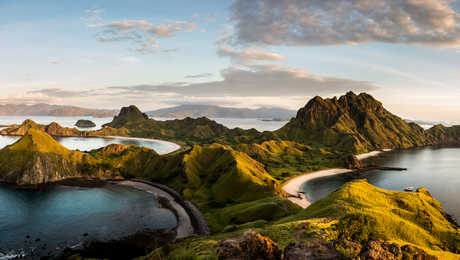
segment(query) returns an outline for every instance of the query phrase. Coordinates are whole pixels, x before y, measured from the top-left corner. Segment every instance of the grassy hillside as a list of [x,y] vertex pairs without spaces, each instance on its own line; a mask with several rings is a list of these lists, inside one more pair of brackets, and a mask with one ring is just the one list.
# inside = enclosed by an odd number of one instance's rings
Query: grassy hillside
[[22,138],[15,143],[0,150],[0,180],[4,182],[19,184],[37,184],[46,182],[57,181],[69,177],[74,177],[79,176],[78,165],[82,162],[85,155],[80,152],[68,150],[47,134],[39,130],[29,129]]
[[422,128],[414,123],[407,123],[402,119],[392,114],[384,108],[382,104],[369,95],[364,93],[357,95],[350,92],[340,98],[324,99],[320,97],[316,97],[308,102],[306,106],[298,111],[296,118],[292,120],[285,126],[276,132],[281,138],[311,145],[329,148],[333,150],[347,150],[356,153],[361,153],[384,148],[405,148],[430,144]]
[[327,168],[343,167],[344,153],[338,152],[330,152],[324,149],[312,147],[312,146],[289,141],[270,140],[259,143],[243,144],[235,146],[235,149],[246,153],[251,157],[264,164],[268,172],[274,177],[279,180],[286,180],[291,177],[309,172],[320,170]]
[[[189,257],[186,259],[203,259],[217,257],[216,253],[222,240],[235,237],[250,228],[275,241],[278,247],[286,253],[290,250],[306,248],[310,253],[314,252],[314,248],[323,247],[323,253],[327,252],[325,245],[330,245],[332,249],[344,257],[349,258],[364,254],[369,248],[370,241],[386,241],[381,243],[394,243],[393,249],[402,248],[404,253],[403,259],[413,259],[417,248],[442,259],[460,259],[460,246],[460,230],[446,218],[446,214],[439,203],[424,189],[419,189],[417,193],[394,192],[381,189],[373,186],[361,179],[347,184],[327,197],[316,202],[312,206],[293,215],[277,221],[258,221],[240,225],[231,230],[205,238],[189,238],[172,246],[154,251],[152,255],[161,255],[167,259],[174,259],[178,257]],[[228,214],[232,215],[232,209],[229,208]],[[241,218],[246,214],[239,214]],[[381,259],[394,259],[392,258],[377,258]]]

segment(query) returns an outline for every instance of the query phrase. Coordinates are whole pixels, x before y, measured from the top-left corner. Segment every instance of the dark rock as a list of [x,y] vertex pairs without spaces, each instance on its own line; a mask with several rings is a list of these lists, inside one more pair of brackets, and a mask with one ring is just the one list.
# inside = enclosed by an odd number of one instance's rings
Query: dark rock
[[93,122],[89,120],[78,120],[75,125],[76,126],[82,128],[87,128],[96,127],[96,124]]
[[238,237],[232,239],[228,239],[219,241],[217,248],[218,259],[224,260],[222,259],[243,260],[247,259],[258,260],[274,260],[281,259],[282,253],[275,242],[274,242],[269,238],[261,235],[251,230],[249,230],[242,235]]
[[328,260],[343,259],[343,256],[337,252],[333,244],[330,242],[318,238],[314,238],[308,240],[301,243],[292,243],[287,246],[284,251],[284,258],[282,259],[289,260],[305,259],[320,260]]
[[369,240],[366,247],[357,259],[364,260],[398,260],[403,259],[432,260],[436,260],[437,257],[429,255],[423,250],[410,245],[406,245],[402,247],[396,244],[392,244],[379,240]]
[[346,156],[344,160],[344,164],[345,168],[350,169],[359,169],[363,167],[362,163],[360,161],[357,157],[353,155],[348,155],[350,156]]
[[83,236],[86,237],[88,236],[88,233],[84,233]]
[[130,259],[146,255],[155,249],[172,242],[176,236],[176,232],[172,232],[159,230],[146,230],[117,240],[100,242],[96,241],[87,242],[82,249],[67,249],[56,259],[67,259],[71,256],[77,255],[85,259],[89,258],[121,260]]

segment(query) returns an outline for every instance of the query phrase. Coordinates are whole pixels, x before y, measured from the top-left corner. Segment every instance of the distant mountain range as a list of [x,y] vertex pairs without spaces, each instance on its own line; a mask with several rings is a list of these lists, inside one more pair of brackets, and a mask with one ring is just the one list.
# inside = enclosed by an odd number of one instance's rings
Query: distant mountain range
[[97,109],[90,109],[73,106],[58,105],[40,104],[29,105],[23,104],[6,104],[4,105],[0,105],[0,116],[70,116],[82,116],[105,117],[111,117],[115,115],[118,111],[117,110]]
[[194,118],[204,117],[213,118],[257,118],[270,119],[277,118],[288,119],[296,116],[296,111],[276,107],[270,108],[249,109],[247,108],[232,108],[208,105],[194,105],[182,105],[174,107],[155,110],[146,112],[147,116],[154,117],[179,118],[191,117]]

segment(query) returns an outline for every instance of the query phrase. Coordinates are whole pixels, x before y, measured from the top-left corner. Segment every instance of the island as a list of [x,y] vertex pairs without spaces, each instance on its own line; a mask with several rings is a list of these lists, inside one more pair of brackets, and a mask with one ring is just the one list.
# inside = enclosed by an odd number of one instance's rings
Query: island
[[96,127],[96,124],[93,122],[89,120],[87,120],[81,119],[77,121],[75,125],[76,126],[80,128],[89,128]]
[[[261,132],[254,129],[230,129],[207,118],[190,118],[162,121],[151,119],[134,106],[123,108],[113,120],[97,131],[82,131],[53,125],[43,126],[30,121],[1,130],[3,135],[23,135],[17,143],[0,150],[0,181],[20,185],[37,185],[74,178],[115,179],[126,181],[140,180],[172,191],[176,199],[187,201],[201,213],[209,230],[159,245],[143,256],[132,255],[138,259],[248,259],[301,259],[307,255],[312,259],[458,259],[460,252],[460,227],[425,188],[417,188],[415,192],[389,191],[378,188],[357,177],[325,198],[310,204],[304,204],[291,198],[300,196],[284,186],[298,176],[323,176],[318,171],[338,169],[328,173],[348,174],[352,179],[354,171],[367,165],[361,159],[388,150],[460,143],[460,126],[447,127],[439,125],[427,130],[414,123],[409,123],[385,109],[382,103],[365,93],[357,95],[351,92],[343,96],[325,99],[318,97],[311,99],[281,130]],[[149,149],[132,146],[112,145],[86,153],[68,150],[59,145],[51,136],[108,136],[112,135],[172,141],[181,145],[181,149],[162,156]],[[102,251],[83,250],[74,253],[68,259],[93,258],[111,258]]]

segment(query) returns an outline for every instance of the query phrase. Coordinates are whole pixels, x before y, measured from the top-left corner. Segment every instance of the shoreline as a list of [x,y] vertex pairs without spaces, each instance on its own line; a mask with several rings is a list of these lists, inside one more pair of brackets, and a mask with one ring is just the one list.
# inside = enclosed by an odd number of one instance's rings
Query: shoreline
[[109,139],[115,139],[134,140],[141,141],[156,142],[162,144],[167,145],[171,148],[168,149],[167,148],[165,152],[156,152],[161,155],[165,155],[176,151],[180,149],[181,147],[180,145],[176,143],[163,140],[146,138],[131,137],[117,136],[95,136]]
[[160,200],[168,200],[168,207],[176,217],[177,221],[177,225],[175,229],[177,233],[176,238],[184,238],[196,234],[200,236],[206,236],[210,235],[208,224],[204,215],[193,203],[182,198],[182,196],[174,190],[164,185],[150,182],[148,181],[136,179],[130,180],[114,180],[109,183],[128,186],[154,195],[156,199],[160,202]]
[[183,207],[174,199],[172,195],[165,191],[157,187],[148,184],[135,181],[127,180],[120,181],[112,181],[113,184],[126,186],[142,191],[152,194],[158,202],[162,198],[169,201],[170,205],[170,209],[176,217],[177,223],[175,228],[176,232],[176,238],[182,238],[187,237],[194,234],[194,229],[190,215],[187,212],[184,207]]
[[[98,138],[113,139],[134,140],[141,141],[154,142],[168,146],[168,149],[164,149],[166,150],[162,152],[159,152],[155,150],[159,155],[164,155],[175,152],[176,151],[182,148],[179,144],[172,142],[167,141],[158,139],[142,138],[135,137],[115,136],[74,136],[70,135],[66,136],[56,136],[66,138],[66,137],[91,138]],[[1,136],[16,137],[20,137],[24,135],[22,135],[4,134],[0,134]],[[141,147],[143,146],[138,146]]]
[[[313,202],[309,201],[303,191],[301,191],[301,186],[305,183],[312,180],[319,178],[332,176],[347,173],[354,172],[350,169],[346,169],[336,168],[334,169],[322,170],[301,175],[289,180],[282,185],[282,189],[288,194],[288,199],[292,202],[304,209],[309,207]],[[385,149],[380,151],[374,151],[367,153],[361,154],[356,156],[360,161],[368,158],[377,156],[383,153],[391,151],[391,149]]]

